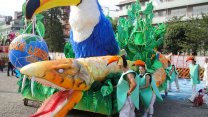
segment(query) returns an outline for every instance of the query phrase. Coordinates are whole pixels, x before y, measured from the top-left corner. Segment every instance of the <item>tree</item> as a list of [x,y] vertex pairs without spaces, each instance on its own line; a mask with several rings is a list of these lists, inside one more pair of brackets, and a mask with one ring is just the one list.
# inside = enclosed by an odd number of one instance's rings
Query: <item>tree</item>
[[207,34],[208,26],[208,15],[204,14],[200,15],[203,17],[199,18],[192,17],[185,21],[181,21],[183,17],[178,17],[180,18],[175,17],[169,21],[168,22],[167,33],[166,31],[165,37],[164,50],[167,52],[172,52],[175,54],[177,54],[177,52],[188,52],[192,51],[191,55],[197,55],[198,52],[204,51],[204,56],[206,51],[208,50],[207,43],[208,45],[207,37],[208,39],[208,32]]
[[185,34],[186,30],[185,26],[187,26],[181,22],[178,22],[169,24],[168,25],[165,35],[164,46],[164,51],[169,53],[173,52],[171,53],[176,54],[181,51],[185,49],[183,46],[186,42],[186,36]]
[[208,26],[208,14],[202,14],[202,20],[199,21],[199,25],[201,26],[201,37],[202,45],[201,45],[203,52],[204,50],[204,54],[205,56],[205,52],[208,51],[208,45],[207,47],[208,43],[208,32],[207,34]]
[[[191,18],[191,19],[186,21],[186,33],[185,31],[186,35],[185,33],[187,40],[186,45],[184,45],[184,48],[187,48],[188,50],[192,50],[192,55],[197,55],[197,52],[200,51],[201,37],[202,32],[201,27],[199,24],[200,19],[196,18]],[[187,46],[188,45],[190,46]]]
[[64,38],[63,30],[62,25],[60,21],[62,16],[60,8],[54,8],[52,9],[51,9],[44,13],[45,20],[44,23],[45,21],[46,32],[45,39],[48,45],[49,49],[49,51],[62,52],[63,52],[64,48],[65,41]]

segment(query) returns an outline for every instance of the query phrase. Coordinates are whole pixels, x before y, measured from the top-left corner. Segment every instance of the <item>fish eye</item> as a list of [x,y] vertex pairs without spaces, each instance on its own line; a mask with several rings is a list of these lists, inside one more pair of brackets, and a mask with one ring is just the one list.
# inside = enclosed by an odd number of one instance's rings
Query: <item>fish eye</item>
[[58,69],[59,74],[60,73],[63,73],[64,71],[64,69]]

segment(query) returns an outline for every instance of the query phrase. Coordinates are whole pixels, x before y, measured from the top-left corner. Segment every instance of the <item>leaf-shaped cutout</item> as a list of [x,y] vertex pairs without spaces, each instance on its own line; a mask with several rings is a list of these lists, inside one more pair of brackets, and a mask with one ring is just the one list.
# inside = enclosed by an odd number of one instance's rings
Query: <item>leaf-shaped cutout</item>
[[28,34],[32,33],[32,23],[30,22],[27,27],[24,33]]
[[26,2],[24,2],[24,4],[22,6],[22,15],[25,16],[26,12]]
[[113,91],[113,86],[110,80],[107,81],[108,86],[104,85],[103,87],[102,85],[101,92],[101,93],[104,97],[110,95]]
[[65,45],[64,49],[64,53],[66,58],[74,58],[75,56],[75,55],[72,48],[70,43],[67,42]]
[[134,54],[138,53],[138,50],[136,46],[137,45],[131,44],[129,42],[128,47],[129,51],[133,53]]
[[160,61],[156,60],[155,60],[151,68],[155,70],[156,70],[162,67],[162,63]]
[[144,41],[143,36],[144,36],[142,32],[135,32],[134,36],[135,35],[134,39],[135,37],[134,42],[137,46],[138,45],[144,45]]
[[36,21],[41,20],[45,17],[41,14],[37,14],[36,17]]
[[36,27],[36,32],[37,32],[39,36],[44,37],[45,33],[45,28],[44,24],[40,21],[37,21],[36,25],[35,29]]

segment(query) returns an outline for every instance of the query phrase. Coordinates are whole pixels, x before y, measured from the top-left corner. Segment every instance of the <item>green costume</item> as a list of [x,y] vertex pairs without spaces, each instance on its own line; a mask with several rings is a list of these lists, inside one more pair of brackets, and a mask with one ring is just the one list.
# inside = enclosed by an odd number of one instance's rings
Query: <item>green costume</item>
[[[140,98],[146,109],[147,108],[148,108],[151,102],[152,97],[152,93],[154,92],[156,96],[158,101],[163,101],[163,100],[157,87],[155,82],[153,78],[151,78],[151,84],[146,88],[140,90]],[[139,85],[141,86],[145,86],[146,82],[146,75],[149,73],[146,73],[141,79],[140,77],[140,81]]]
[[195,65],[191,64],[189,65],[190,71],[190,77],[193,85],[198,84],[200,84],[199,75],[199,70],[198,72],[199,68],[199,65],[197,64]]
[[[178,73],[175,67],[174,66],[174,71],[172,71],[172,74],[170,76],[170,83],[171,83],[176,80],[174,79],[176,78]],[[170,69],[171,72],[173,66],[171,64]]]
[[132,70],[128,70],[128,71],[122,74],[118,82],[117,89],[117,97],[118,111],[120,111],[123,106],[124,105],[127,98],[127,94],[130,87],[129,88],[129,84],[126,78],[127,78],[127,74],[132,73],[135,75],[135,81],[137,84],[137,86],[131,94],[130,96],[132,101],[133,101],[134,106],[138,109],[139,109],[139,79],[136,74],[137,73]]
[[159,91],[162,91],[167,89],[167,85],[168,79],[170,82],[170,69],[171,71],[170,67],[167,67],[165,70],[166,74],[166,78],[164,82],[158,87]]

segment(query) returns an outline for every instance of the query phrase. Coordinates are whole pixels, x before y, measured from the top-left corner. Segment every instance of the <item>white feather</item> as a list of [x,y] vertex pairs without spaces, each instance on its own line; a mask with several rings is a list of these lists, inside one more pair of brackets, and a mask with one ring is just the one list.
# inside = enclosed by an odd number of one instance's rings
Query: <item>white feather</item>
[[31,82],[31,92],[33,98],[34,95],[34,87],[35,77],[32,77]]
[[73,38],[75,42],[81,42],[87,39],[92,33],[94,28],[99,22],[100,12],[98,8],[97,1],[98,0],[82,0],[82,2],[81,4],[77,6],[73,6],[71,7],[70,18],[70,24],[73,31]]
[[26,76],[25,74],[22,81],[21,92],[22,92],[25,86]]

